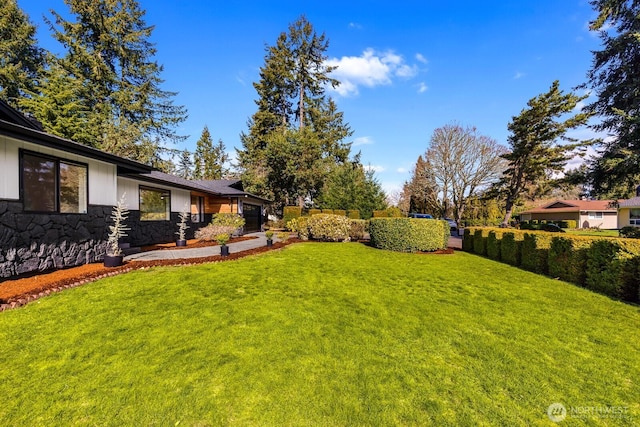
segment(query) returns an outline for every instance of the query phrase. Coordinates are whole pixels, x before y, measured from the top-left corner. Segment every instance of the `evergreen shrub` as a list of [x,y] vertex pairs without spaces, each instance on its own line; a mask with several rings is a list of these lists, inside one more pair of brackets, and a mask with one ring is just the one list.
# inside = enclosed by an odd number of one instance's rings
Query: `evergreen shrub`
[[358,210],[348,210],[347,212],[347,216],[351,219],[360,219],[360,211]]
[[513,266],[520,266],[521,260],[521,255],[522,233],[517,233],[510,231],[503,233],[500,244],[501,260],[506,263]]
[[351,222],[353,221],[343,216],[323,213],[308,218],[307,225],[310,239],[326,241],[350,241]]
[[447,248],[450,231],[447,221],[410,218],[371,218],[369,226],[369,230],[371,238],[371,245],[377,248],[401,252],[434,251]]
[[287,206],[283,208],[283,223],[288,224],[292,219],[301,217],[302,215],[302,208],[298,206]]

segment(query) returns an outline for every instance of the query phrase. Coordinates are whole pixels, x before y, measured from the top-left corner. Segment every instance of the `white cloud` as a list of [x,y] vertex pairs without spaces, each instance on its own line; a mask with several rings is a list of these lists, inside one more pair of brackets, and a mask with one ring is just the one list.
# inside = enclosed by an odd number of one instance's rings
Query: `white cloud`
[[365,137],[359,137],[354,139],[352,146],[369,145],[374,143],[373,139],[372,138],[368,136],[363,136]]
[[352,29],[361,30],[363,28],[361,24],[353,22],[350,22],[348,25],[349,28]]
[[515,80],[517,80],[525,76],[525,74],[521,72],[517,71],[513,78]]
[[428,60],[420,53],[416,53],[415,58],[418,62],[420,62],[424,64],[427,64],[428,62]]
[[427,91],[428,90],[428,86],[423,82],[420,82],[418,86],[418,93],[423,93]]
[[367,49],[359,56],[344,56],[341,58],[332,58],[327,61],[325,65],[338,67],[331,75],[342,83],[334,90],[341,96],[358,95],[360,86],[371,87],[391,84],[394,77],[407,78],[414,77],[418,72],[417,65],[407,64],[402,56],[391,51],[383,52],[378,52],[372,49]]
[[400,167],[395,170],[399,173],[403,174],[409,172],[407,171],[409,170],[404,167]]
[[363,166],[366,171],[370,171],[372,170],[377,173],[383,172],[385,169],[385,167],[378,165],[374,165],[368,164],[370,165],[365,165]]

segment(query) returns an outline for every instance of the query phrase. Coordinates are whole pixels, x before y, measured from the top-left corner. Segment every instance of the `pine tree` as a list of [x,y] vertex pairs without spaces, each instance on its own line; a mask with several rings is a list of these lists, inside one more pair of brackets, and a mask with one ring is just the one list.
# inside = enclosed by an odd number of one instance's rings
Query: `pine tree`
[[225,146],[221,139],[214,146],[212,138],[207,126],[205,126],[203,130],[200,138],[197,142],[194,157],[194,161],[195,165],[193,174],[193,178],[199,180],[213,180],[222,179],[228,175],[228,170],[226,166],[229,160],[229,155],[227,154]]
[[599,157],[591,163],[590,180],[595,194],[611,197],[628,197],[634,194],[634,190],[640,181],[640,87],[638,83],[640,76],[640,2],[625,0],[591,0],[591,4],[599,15],[590,24],[590,28],[599,33],[603,46],[602,50],[593,52],[594,58],[586,86],[594,90],[597,96],[596,101],[587,106],[587,110],[598,115],[602,119],[593,128],[598,131],[605,131],[614,136],[601,144]]
[[177,175],[185,179],[191,179],[192,175],[192,170],[194,165],[191,152],[185,149],[180,153],[178,162],[176,166],[176,171]]
[[[155,45],[149,41],[153,27],[147,26],[144,20],[145,13],[135,0],[65,0],[75,21],[65,20],[61,14],[52,11],[55,23],[49,22],[55,38],[68,49],[66,56],[60,59],[61,67],[83,88],[77,100],[92,116],[87,121],[88,131],[92,136],[91,145],[122,155],[138,159],[138,153],[158,149],[164,141],[174,141],[183,138],[176,134],[175,127],[187,117],[184,107],[172,105],[175,93],[162,90],[161,66],[153,59],[156,53]],[[107,139],[114,135],[120,136],[116,143]],[[139,150],[131,149],[134,144],[145,145]],[[145,157],[154,159],[147,153]],[[132,132],[133,127],[139,132]]]
[[18,108],[18,101],[28,93],[34,93],[37,88],[37,80],[43,69],[45,57],[44,50],[39,47],[35,38],[36,28],[29,20],[28,16],[19,8],[15,0],[4,0],[0,5],[0,98],[13,106]]
[[[579,101],[585,100],[586,96],[577,96],[570,92],[566,94],[559,89],[559,81],[554,81],[549,91],[528,101],[528,108],[522,110],[518,116],[514,117],[508,126],[510,133],[508,140],[511,151],[501,157],[508,161],[508,167],[498,184],[506,200],[506,212],[503,225],[508,225],[515,204],[529,185],[542,183],[551,179],[553,173],[561,172],[569,159],[569,153],[581,144],[576,140],[566,136],[567,131],[585,125],[590,117],[588,112],[572,113]],[[558,144],[562,140],[567,141],[567,145]]]
[[325,90],[328,85],[338,85],[337,81],[329,76],[333,68],[326,65],[328,42],[324,34],[318,35],[304,16],[289,26],[289,33],[281,33],[274,46],[267,47],[264,66],[260,69],[260,82],[253,84],[259,96],[256,102],[258,109],[250,119],[248,132],[241,135],[243,149],[237,152],[244,185],[250,191],[274,200],[277,208],[292,203],[300,204],[319,195],[331,165],[343,163],[348,159],[350,146],[342,141],[353,133],[343,121],[343,117],[332,100],[326,97]]

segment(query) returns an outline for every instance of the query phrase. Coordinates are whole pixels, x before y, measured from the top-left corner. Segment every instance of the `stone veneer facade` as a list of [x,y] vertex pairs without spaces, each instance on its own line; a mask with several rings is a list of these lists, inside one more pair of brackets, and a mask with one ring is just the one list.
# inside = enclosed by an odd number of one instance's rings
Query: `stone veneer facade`
[[[105,255],[107,234],[112,207],[89,205],[87,214],[25,213],[21,202],[0,200],[0,278],[6,278],[23,274],[75,266],[101,261]],[[178,221],[178,213],[171,213],[171,221],[139,221],[140,216],[139,211],[131,211],[126,223],[131,229],[124,241],[133,247],[175,241]],[[194,228],[199,228],[199,224],[190,224],[186,237],[193,238]]]

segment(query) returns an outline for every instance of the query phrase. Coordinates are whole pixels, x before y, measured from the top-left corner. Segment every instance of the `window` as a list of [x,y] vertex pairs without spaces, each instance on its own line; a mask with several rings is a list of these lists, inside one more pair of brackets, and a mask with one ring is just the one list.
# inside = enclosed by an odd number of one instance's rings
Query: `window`
[[603,213],[601,212],[588,212],[588,218],[591,219],[603,219]]
[[140,187],[139,193],[140,213],[140,219],[144,221],[149,221],[170,220],[170,210],[171,202],[170,191],[164,190]]
[[640,226],[640,209],[630,209],[630,225]]
[[44,156],[38,154],[22,152],[22,197],[25,211],[42,212],[87,213],[87,166]]

